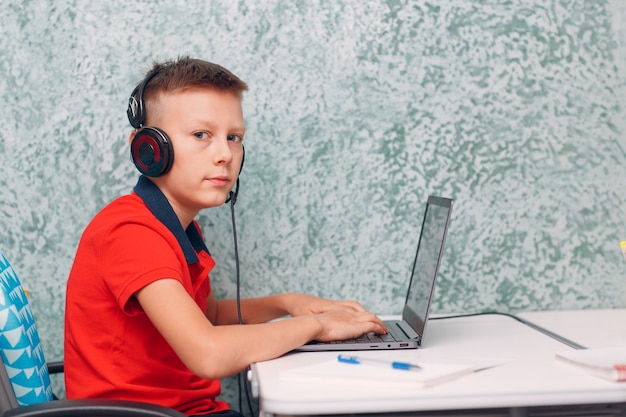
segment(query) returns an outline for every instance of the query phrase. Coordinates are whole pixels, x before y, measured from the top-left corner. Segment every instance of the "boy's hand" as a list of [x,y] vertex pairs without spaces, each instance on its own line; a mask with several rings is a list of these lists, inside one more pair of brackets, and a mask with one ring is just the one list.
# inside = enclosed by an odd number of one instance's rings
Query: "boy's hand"
[[372,332],[379,334],[387,333],[388,329],[377,316],[368,312],[358,301],[337,301],[303,294],[291,293],[286,295],[287,299],[287,310],[291,316],[315,315],[322,325],[322,330],[316,339],[322,341],[341,340],[360,336],[365,333]]
[[353,312],[337,310],[333,310],[315,316],[322,325],[322,329],[315,339],[323,342],[355,338],[369,332],[374,332],[378,334],[383,334],[388,332],[387,328],[377,316],[371,313],[365,312]]
[[358,312],[366,312],[366,310],[359,302],[350,300],[342,301],[337,301],[313,296],[304,294],[290,293],[284,295],[287,297],[286,308],[290,315],[295,317],[296,316],[314,314],[318,314],[331,311]]

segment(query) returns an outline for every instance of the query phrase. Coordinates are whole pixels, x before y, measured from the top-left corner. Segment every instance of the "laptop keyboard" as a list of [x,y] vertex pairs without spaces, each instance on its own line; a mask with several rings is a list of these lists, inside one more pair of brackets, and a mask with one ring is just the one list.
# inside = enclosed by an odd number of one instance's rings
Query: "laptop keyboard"
[[351,339],[332,341],[328,343],[335,344],[360,343],[383,342],[388,342],[403,341],[407,339],[407,337],[402,330],[398,327],[396,323],[389,323],[388,328],[389,332],[387,334],[383,334],[379,335],[373,332],[367,333],[355,339]]

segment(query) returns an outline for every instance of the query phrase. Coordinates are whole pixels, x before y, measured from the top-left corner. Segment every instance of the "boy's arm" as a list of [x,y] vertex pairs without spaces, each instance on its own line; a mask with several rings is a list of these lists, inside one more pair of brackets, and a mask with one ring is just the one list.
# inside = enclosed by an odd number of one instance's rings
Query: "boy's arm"
[[136,293],[137,299],[147,315],[186,366],[197,375],[204,378],[217,379],[232,375],[246,368],[250,363],[274,358],[294,349],[313,339],[324,341],[350,338],[369,332],[385,333],[386,329],[378,317],[365,311],[334,310],[319,314],[311,314],[263,324],[214,326],[187,293],[179,282],[173,279],[162,279],[148,285]]
[[[296,316],[322,313],[335,310],[351,312],[366,312],[365,308],[356,301],[336,301],[308,295],[295,293],[286,293],[256,298],[241,299],[241,308],[243,323],[250,324],[263,323],[287,315]],[[207,300],[207,316],[215,325],[232,324],[238,323],[236,300],[228,299],[216,301],[212,293]]]

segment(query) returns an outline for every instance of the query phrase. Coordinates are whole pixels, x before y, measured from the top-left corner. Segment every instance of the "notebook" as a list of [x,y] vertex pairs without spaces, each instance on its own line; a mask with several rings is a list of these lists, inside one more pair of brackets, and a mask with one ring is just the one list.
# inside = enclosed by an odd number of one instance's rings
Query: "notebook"
[[385,335],[377,335],[370,333],[355,339],[327,342],[312,341],[296,349],[298,351],[360,350],[412,349],[419,348],[422,344],[438,273],[444,248],[453,203],[452,199],[434,196],[429,196],[427,201],[420,235],[401,320],[389,320],[384,322],[389,329],[389,333]]

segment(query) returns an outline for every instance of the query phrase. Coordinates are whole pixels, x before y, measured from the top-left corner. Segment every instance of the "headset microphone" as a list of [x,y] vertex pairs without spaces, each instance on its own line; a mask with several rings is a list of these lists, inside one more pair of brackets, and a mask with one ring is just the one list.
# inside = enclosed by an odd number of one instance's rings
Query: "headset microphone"
[[233,190],[230,191],[225,203],[231,202],[232,207],[236,203],[238,195],[240,182],[240,175],[242,171],[245,160],[245,149],[242,144],[242,159],[241,164],[236,183]]

